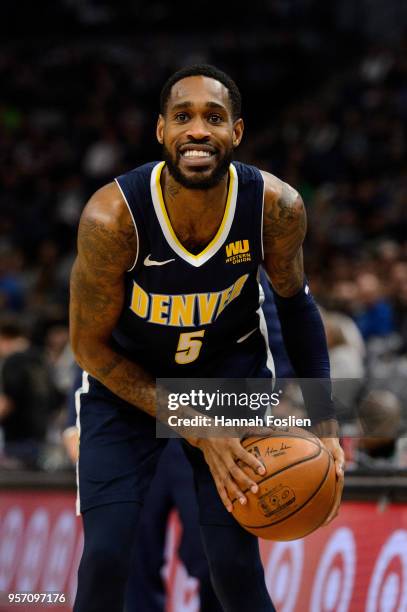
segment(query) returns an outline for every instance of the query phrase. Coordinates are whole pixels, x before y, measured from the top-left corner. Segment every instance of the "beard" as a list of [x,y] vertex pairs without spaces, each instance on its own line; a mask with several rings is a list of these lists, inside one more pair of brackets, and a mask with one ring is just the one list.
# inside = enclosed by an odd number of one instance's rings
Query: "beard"
[[174,158],[164,144],[162,150],[163,158],[168,168],[169,173],[179,184],[188,189],[197,190],[207,190],[218,185],[228,172],[233,156],[233,148],[228,149],[218,160],[216,166],[210,173],[205,175],[206,170],[204,165],[202,168],[196,167],[194,172],[195,176],[190,177],[185,175],[179,166],[181,155],[178,151]]

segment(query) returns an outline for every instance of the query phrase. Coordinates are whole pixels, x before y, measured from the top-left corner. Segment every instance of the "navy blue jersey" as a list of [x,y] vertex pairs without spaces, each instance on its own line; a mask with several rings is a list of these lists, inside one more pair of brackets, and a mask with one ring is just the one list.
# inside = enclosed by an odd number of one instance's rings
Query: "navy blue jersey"
[[258,272],[262,259],[262,229],[264,182],[261,173],[257,168],[236,162],[230,165],[228,194],[223,220],[215,236],[199,254],[189,253],[179,241],[171,225],[165,206],[161,189],[160,176],[165,162],[153,162],[134,169],[116,179],[133,219],[139,245],[136,261],[126,274],[124,307],[113,335],[114,348],[140,364],[157,377],[232,377],[269,376],[272,368],[271,354],[268,350],[266,325],[259,309],[261,297],[259,293]]

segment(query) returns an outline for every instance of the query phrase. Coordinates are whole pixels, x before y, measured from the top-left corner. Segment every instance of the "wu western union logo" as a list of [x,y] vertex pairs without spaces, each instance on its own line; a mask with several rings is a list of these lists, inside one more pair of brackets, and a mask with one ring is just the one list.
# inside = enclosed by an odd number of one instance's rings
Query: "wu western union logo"
[[230,263],[234,264],[251,261],[251,256],[249,250],[249,241],[246,239],[229,243],[226,247],[226,263]]
[[213,323],[230,303],[240,295],[249,275],[245,274],[239,278],[230,286],[222,291],[210,293],[197,293],[176,295],[156,294],[149,294],[139,285],[134,280],[130,308],[139,317],[151,323],[181,327],[194,327]]

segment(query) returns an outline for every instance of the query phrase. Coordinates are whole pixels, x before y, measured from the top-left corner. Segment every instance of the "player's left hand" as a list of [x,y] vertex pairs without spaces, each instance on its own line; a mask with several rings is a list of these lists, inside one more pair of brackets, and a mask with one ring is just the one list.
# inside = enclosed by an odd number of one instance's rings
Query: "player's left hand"
[[330,438],[322,438],[322,441],[327,449],[332,453],[335,463],[337,483],[335,497],[331,512],[330,513],[324,523],[324,526],[330,523],[338,514],[341,501],[344,484],[344,478],[345,458],[343,450],[340,445],[338,438],[328,437]]
[[331,510],[323,525],[324,526],[328,525],[338,514],[341,501],[344,484],[345,456],[339,442],[338,431],[338,425],[336,421],[332,420],[328,420],[320,423],[313,429],[314,433],[319,437],[328,451],[330,451],[334,459],[336,472],[337,484],[334,502]]

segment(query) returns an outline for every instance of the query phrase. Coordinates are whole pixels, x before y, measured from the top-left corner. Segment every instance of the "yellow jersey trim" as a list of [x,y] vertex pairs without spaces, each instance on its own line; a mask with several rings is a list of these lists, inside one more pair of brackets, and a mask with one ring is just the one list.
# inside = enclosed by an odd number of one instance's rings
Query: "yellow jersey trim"
[[168,215],[164,200],[160,181],[161,175],[165,162],[160,162],[153,170],[151,184],[153,201],[158,219],[164,234],[169,244],[178,255],[193,265],[197,266],[201,265],[210,259],[219,249],[225,241],[229,232],[234,217],[237,195],[237,171],[231,163],[229,167],[229,185],[227,199],[225,209],[221,223],[215,235],[208,245],[197,255],[190,252],[182,245],[175,233]]

